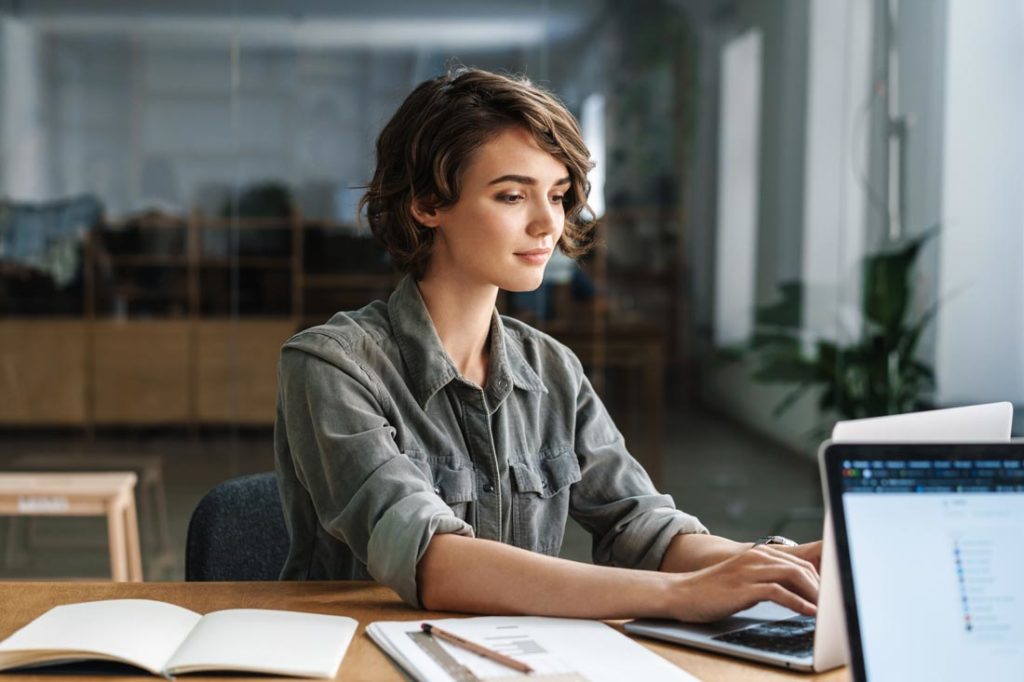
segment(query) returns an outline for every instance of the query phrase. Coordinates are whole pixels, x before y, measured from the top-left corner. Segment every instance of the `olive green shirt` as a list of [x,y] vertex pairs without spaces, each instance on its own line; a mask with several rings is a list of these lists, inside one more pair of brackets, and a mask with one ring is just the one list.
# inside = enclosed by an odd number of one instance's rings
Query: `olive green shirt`
[[434,533],[453,533],[490,539],[557,557],[568,517],[572,517],[593,535],[593,560],[599,564],[656,570],[672,538],[679,533],[707,532],[697,519],[675,509],[671,496],[659,494],[640,465],[634,460],[574,354],[561,343],[515,319],[492,315],[487,387],[482,388],[460,376],[440,342],[414,280],[405,277],[387,301],[377,301],[357,311],[337,313],[325,324],[302,331],[287,342],[281,351],[275,439],[276,467],[291,545],[281,579],[374,579],[393,588],[407,603],[418,605],[416,567]]

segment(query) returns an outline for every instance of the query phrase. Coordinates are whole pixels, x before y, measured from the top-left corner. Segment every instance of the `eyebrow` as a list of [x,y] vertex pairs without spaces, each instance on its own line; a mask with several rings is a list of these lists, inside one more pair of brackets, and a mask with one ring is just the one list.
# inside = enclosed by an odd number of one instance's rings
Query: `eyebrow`
[[[502,182],[513,182],[526,185],[536,185],[537,181],[534,177],[512,174],[506,174],[490,181],[488,185],[498,184]],[[553,186],[557,186],[571,183],[571,178],[567,176],[553,183]]]

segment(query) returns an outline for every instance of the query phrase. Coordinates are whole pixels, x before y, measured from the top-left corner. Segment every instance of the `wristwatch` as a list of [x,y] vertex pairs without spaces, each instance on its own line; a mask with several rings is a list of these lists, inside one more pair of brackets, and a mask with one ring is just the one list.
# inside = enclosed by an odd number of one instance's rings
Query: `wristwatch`
[[761,538],[754,543],[751,549],[764,545],[798,546],[798,543],[790,539],[780,535],[769,535]]

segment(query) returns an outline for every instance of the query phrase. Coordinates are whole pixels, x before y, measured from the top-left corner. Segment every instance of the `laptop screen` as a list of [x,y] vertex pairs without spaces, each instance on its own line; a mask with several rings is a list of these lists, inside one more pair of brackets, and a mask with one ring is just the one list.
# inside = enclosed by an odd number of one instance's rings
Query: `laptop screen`
[[991,445],[831,446],[826,458],[834,513],[855,674],[869,680],[1024,679],[1024,444]]

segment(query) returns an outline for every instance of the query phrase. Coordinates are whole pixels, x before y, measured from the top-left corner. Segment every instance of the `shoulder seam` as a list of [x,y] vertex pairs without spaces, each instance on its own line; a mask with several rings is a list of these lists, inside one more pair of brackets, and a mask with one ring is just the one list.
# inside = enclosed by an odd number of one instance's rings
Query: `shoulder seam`
[[[356,341],[333,333],[326,329],[315,327],[303,331],[296,335],[293,339],[306,334],[320,336],[335,342],[346,355],[346,359],[353,363],[363,374],[377,399],[383,409],[389,409],[393,407],[389,396],[380,379],[370,372],[363,361],[351,352]],[[371,338],[379,349],[378,339]],[[306,351],[301,348],[297,348],[293,346],[293,350]],[[290,340],[286,346],[290,345]]]

